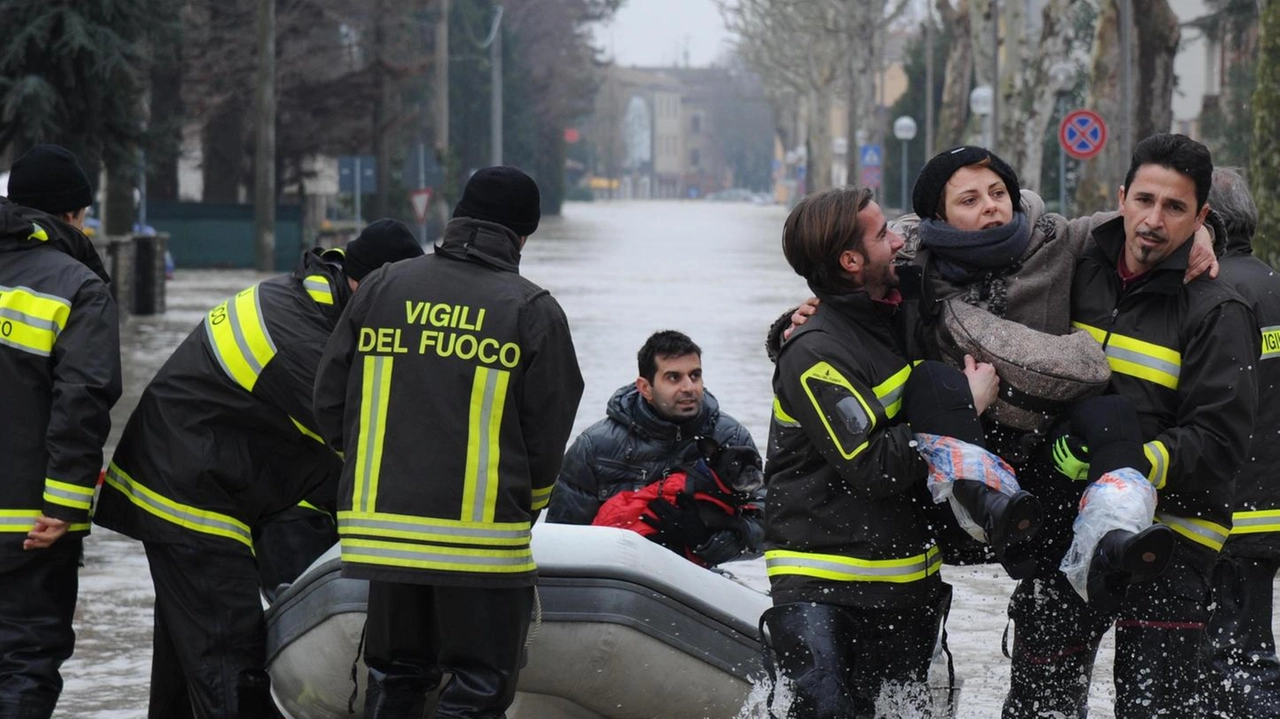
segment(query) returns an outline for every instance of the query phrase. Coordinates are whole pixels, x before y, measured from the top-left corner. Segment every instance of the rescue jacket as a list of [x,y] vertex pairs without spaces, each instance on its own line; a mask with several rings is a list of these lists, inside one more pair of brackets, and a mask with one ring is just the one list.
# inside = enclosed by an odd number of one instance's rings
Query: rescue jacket
[[1228,232],[1226,254],[1220,259],[1221,273],[1219,280],[1232,286],[1251,304],[1263,344],[1257,368],[1257,382],[1260,392],[1254,436],[1247,458],[1235,477],[1235,499],[1232,531],[1225,548],[1232,554],[1262,558],[1280,559],[1280,488],[1276,482],[1276,472],[1280,464],[1280,442],[1275,441],[1280,428],[1280,398],[1275,394],[1280,388],[1280,279],[1269,265],[1252,255],[1250,238]]
[[1160,493],[1155,519],[1168,525],[1184,539],[1220,551],[1231,529],[1233,478],[1247,455],[1257,407],[1256,368],[1260,351],[1259,333],[1250,307],[1228,283],[1201,277],[1186,284],[1182,283],[1192,242],[1187,241],[1165,260],[1124,288],[1116,266],[1126,240],[1122,216],[1094,230],[1096,245],[1088,249],[1076,269],[1072,294],[1072,325],[1090,333],[1102,345],[1112,370],[1109,390],[1132,399],[1140,419],[1148,468],[1141,468]]
[[[89,532],[89,513],[102,462],[102,449],[110,429],[110,410],[122,392],[118,316],[106,279],[88,238],[71,226],[43,213],[0,199],[0,409],[0,551],[19,550],[40,515],[68,521],[69,536],[83,536]],[[97,273],[78,258],[91,257]]]
[[291,507],[328,481],[334,493],[341,460],[321,441],[311,409],[314,380],[324,345],[351,293],[340,265],[341,252],[312,250],[303,255],[294,273],[259,282],[213,308],[172,354],[146,388],[129,419],[108,469],[94,517],[95,523],[146,542],[196,545],[223,552],[252,552],[252,529],[260,522]]
[[494,587],[530,586],[537,576],[530,544],[532,522],[548,502],[583,388],[567,319],[551,294],[518,274],[519,238],[503,225],[466,218],[452,219],[434,254],[384,267],[368,275],[325,349],[315,394],[316,413],[323,436],[346,456],[339,492],[338,522],[345,576],[395,582]]
[[840,296],[822,296],[817,312],[781,347],[773,378],[775,396],[766,466],[765,557],[775,603],[813,601],[863,608],[918,607],[936,600],[942,556],[927,525],[923,503],[928,466],[914,446],[914,434],[900,415],[901,394],[912,367],[903,341],[902,312],[861,292]]
[[[722,446],[755,446],[749,432],[734,418],[721,412],[716,397],[706,391],[699,416],[679,425],[658,415],[632,383],[617,389],[607,404],[606,417],[589,427],[576,438],[566,454],[548,509],[547,521],[574,524],[592,524],[605,501],[623,491],[637,491],[660,479],[672,469],[695,462],[699,458],[695,437],[711,436]],[[763,505],[763,491],[757,498]],[[759,524],[758,516],[749,519]]]

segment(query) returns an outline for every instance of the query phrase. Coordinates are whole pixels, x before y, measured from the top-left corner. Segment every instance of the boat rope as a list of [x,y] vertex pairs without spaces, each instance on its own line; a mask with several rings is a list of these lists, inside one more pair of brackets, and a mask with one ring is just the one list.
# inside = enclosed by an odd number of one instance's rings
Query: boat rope
[[542,607],[539,593],[536,586],[534,588],[534,600],[532,609],[531,622],[525,643],[525,647],[531,646],[535,640],[542,623]]
[[355,708],[355,703],[357,699],[359,686],[358,681],[358,667],[361,660],[361,656],[366,637],[367,627],[367,619],[362,625],[361,636],[357,646],[357,650],[355,658],[351,666],[350,677],[353,687],[352,692],[348,701],[348,714],[354,715],[356,713]]

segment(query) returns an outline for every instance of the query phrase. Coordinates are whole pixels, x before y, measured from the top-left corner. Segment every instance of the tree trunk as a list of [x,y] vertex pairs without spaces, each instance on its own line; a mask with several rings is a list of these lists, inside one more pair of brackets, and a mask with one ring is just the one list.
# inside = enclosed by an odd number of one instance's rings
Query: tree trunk
[[946,77],[938,120],[937,138],[935,153],[963,143],[969,114],[968,99],[971,88],[970,82],[973,71],[973,50],[970,38],[970,13],[968,0],[958,0],[957,8],[953,8],[948,0],[936,0],[942,24],[951,28],[952,38],[946,66]]
[[[998,21],[995,0],[969,0],[969,37],[973,55],[974,87],[986,85],[992,88],[993,92],[997,89],[998,79],[996,75],[998,60],[998,48],[994,41],[994,28]],[[986,132],[986,125],[992,118],[971,113],[968,129],[969,142],[976,144],[986,144],[990,141]],[[1008,2],[1016,0],[1004,0]]]
[[1008,0],[1000,4],[1003,31],[1002,42],[1004,53],[995,90],[999,111],[998,143],[992,149],[1017,168],[1026,149],[1023,142],[1023,132],[1026,127],[1032,99],[1025,89],[1031,87],[1029,77],[1035,72],[1036,64],[1027,52],[1026,23],[1024,2]]
[[1256,253],[1274,265],[1280,257],[1280,195],[1274,189],[1280,187],[1280,136],[1275,129],[1280,126],[1280,0],[1262,0],[1260,5],[1259,46],[1257,66],[1257,82],[1253,97],[1254,120],[1253,133],[1254,148],[1250,170],[1253,193],[1259,212],[1259,222],[1254,245]]
[[1070,62],[1076,40],[1074,29],[1075,13],[1072,9],[1076,4],[1074,0],[1051,0],[1042,12],[1042,33],[1033,59],[1027,63],[1028,73],[1023,88],[1028,97],[1028,107],[1023,124],[1010,126],[1002,134],[1010,143],[1005,145],[1011,152],[1004,158],[1019,171],[1022,187],[1032,189],[1040,188],[1042,172],[1045,137],[1051,133],[1056,135],[1058,125],[1061,119],[1056,111],[1058,94],[1050,82],[1049,71],[1056,63]]
[[[1118,189],[1128,169],[1132,148],[1122,148],[1123,106],[1121,99],[1121,56],[1118,0],[1107,0],[1100,8],[1095,39],[1088,106],[1103,117],[1108,126],[1108,140],[1099,154],[1083,164],[1082,175],[1077,188],[1075,208],[1079,214],[1086,214],[1112,207],[1116,204]],[[1130,119],[1134,143],[1152,134],[1168,131],[1172,123],[1173,62],[1180,36],[1177,19],[1166,0],[1132,0],[1135,20],[1131,35],[1134,41],[1131,72],[1133,115]]]
[[371,220],[390,216],[391,154],[390,129],[392,125],[391,90],[392,81],[388,74],[388,66],[385,54],[387,45],[386,16],[388,10],[384,0],[376,0],[372,11],[374,27],[373,31],[374,42],[373,79],[375,88],[372,112],[372,147],[376,169],[376,187],[367,217]]
[[276,143],[276,17],[275,0],[258,0],[257,23],[257,69],[255,103],[255,171],[254,194],[255,216],[255,269],[260,272],[272,272],[275,268]]
[[807,192],[812,193],[829,188],[832,184],[833,153],[830,117],[833,97],[830,88],[816,88],[810,92],[810,112],[807,119],[808,131]]
[[236,203],[240,201],[239,189],[242,179],[242,165],[245,142],[243,122],[244,110],[230,101],[214,114],[204,129],[202,158],[203,200],[207,202]]

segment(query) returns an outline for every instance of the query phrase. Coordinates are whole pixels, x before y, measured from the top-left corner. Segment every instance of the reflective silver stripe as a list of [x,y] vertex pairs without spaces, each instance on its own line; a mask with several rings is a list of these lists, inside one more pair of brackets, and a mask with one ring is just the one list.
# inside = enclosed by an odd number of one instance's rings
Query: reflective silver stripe
[[343,539],[340,546],[343,562],[370,563],[397,566],[432,568],[447,571],[499,572],[503,573],[530,572],[536,569],[531,548],[527,546],[517,549],[506,549],[500,550],[435,547],[413,544]]
[[52,483],[46,479],[43,497],[45,501],[70,507],[89,510],[93,496],[93,490],[89,488],[82,488],[62,483]]
[[427,540],[426,534],[433,539],[466,541],[473,544],[485,542],[529,542],[531,526],[527,523],[506,527],[491,525],[466,524],[450,520],[434,521],[429,518],[398,516],[384,514],[364,515],[353,512],[338,512],[339,528],[341,533],[366,532],[379,536],[389,536],[394,533]]
[[328,280],[322,275],[314,275],[306,277],[303,281],[304,288],[315,301],[322,304],[333,304],[333,294]]
[[1280,357],[1280,326],[1269,326],[1261,328],[1262,352],[1260,356],[1261,361]]
[[11,308],[0,307],[0,318],[5,318],[25,324],[35,329],[52,332],[56,338],[60,333],[62,328],[57,322],[36,317]]
[[309,291],[318,291],[328,293],[331,291],[328,282],[314,279],[309,277],[303,281],[304,287]]
[[1206,520],[1195,520],[1156,512],[1155,520],[1168,526],[1189,539],[1198,543],[1216,550],[1220,550],[1231,532],[1226,528]]
[[15,532],[25,533],[31,530],[34,522],[42,513],[38,510],[0,510],[0,533]]
[[471,506],[473,522],[484,522],[487,507],[494,498],[491,497],[491,485],[497,478],[490,475],[490,452],[495,451],[498,438],[491,434],[491,422],[494,411],[496,388],[501,376],[504,372],[487,368],[478,368],[477,372],[484,371],[483,397],[475,427],[479,434],[474,441],[477,449],[474,484],[475,500]]
[[207,534],[229,538],[241,542],[252,549],[252,536],[248,526],[229,516],[188,506],[167,498],[135,481],[123,472],[116,465],[110,464],[106,474],[106,484],[125,495],[131,502],[159,518],[184,528]]
[[1233,527],[1231,531],[1231,535],[1273,532],[1280,532],[1280,510],[1254,510],[1236,512],[1233,516]]
[[767,572],[770,576],[780,574],[799,574],[837,581],[885,581],[904,582],[918,580],[936,572],[942,561],[941,553],[933,546],[926,553],[902,559],[872,560],[821,554],[810,554],[776,550],[765,552]]
[[11,292],[22,292],[37,298],[57,303],[64,306],[68,309],[72,309],[72,304],[70,300],[56,295],[40,292],[28,287],[20,285],[8,286],[0,285],[0,293]]
[[1110,343],[1105,349],[1105,354],[1109,357],[1126,361],[1146,367],[1158,372],[1168,375],[1176,381],[1180,378],[1180,365],[1156,358],[1137,351],[1118,347]]
[[362,476],[357,478],[357,487],[360,491],[354,506],[361,511],[367,512],[372,509],[376,493],[376,484],[380,472],[381,442],[384,429],[382,424],[385,420],[387,408],[383,406],[384,396],[390,389],[385,386],[389,378],[384,379],[384,373],[394,358],[379,356],[366,356],[364,372],[372,371],[370,389],[363,398],[366,406],[361,409],[367,415],[367,424],[361,427],[359,454],[363,460]]

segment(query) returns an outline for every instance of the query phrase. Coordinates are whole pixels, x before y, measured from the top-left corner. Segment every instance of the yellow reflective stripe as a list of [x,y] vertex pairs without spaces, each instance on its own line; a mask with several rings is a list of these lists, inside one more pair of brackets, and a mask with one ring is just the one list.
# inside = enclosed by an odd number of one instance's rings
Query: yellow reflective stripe
[[[20,533],[25,534],[33,529],[35,521],[43,514],[40,510],[33,510],[23,509],[21,510],[0,510],[0,534],[7,533]],[[67,532],[87,532],[90,528],[88,521],[83,523],[70,523]]]
[[114,463],[110,463],[106,474],[104,485],[122,493],[135,505],[154,516],[183,528],[210,535],[231,539],[243,544],[252,550],[252,536],[248,525],[228,515],[201,509],[172,500],[145,486],[135,480]]
[[794,427],[800,426],[798,421],[789,415],[782,407],[779,398],[775,395],[773,402],[773,416],[776,421],[783,426]]
[[22,351],[41,356],[50,356],[57,338],[65,326],[71,310],[71,301],[54,295],[38,292],[30,288],[21,286],[12,287],[0,286],[0,343]]
[[844,388],[856,399],[867,420],[866,432],[869,436],[876,423],[875,414],[857,391],[852,386],[835,368],[825,361],[821,361],[801,374],[801,382],[807,394],[835,447],[844,459],[848,460],[854,458],[866,448],[869,443],[865,440],[857,446],[850,449],[845,448],[827,418],[826,412],[814,394],[806,380],[810,379],[835,385]]
[[1178,517],[1157,512],[1154,520],[1168,526],[1176,532],[1190,540],[1217,551],[1221,549],[1231,531],[1226,527],[1204,519],[1194,518]]
[[322,444],[326,444],[322,438],[315,432],[311,430],[291,415],[289,417],[291,421],[302,434]]
[[460,520],[377,512],[340,511],[338,515],[339,533],[344,536],[372,536],[384,539],[403,539],[426,543],[497,546],[517,546],[526,545],[531,541],[531,522],[489,522],[477,523]]
[[553,486],[549,486],[544,488],[540,488],[534,487],[532,491],[532,510],[537,511],[543,509],[548,505],[553,490]]
[[28,237],[28,239],[40,241],[48,241],[49,236],[46,230],[38,224],[33,222],[32,224],[33,228],[32,232]]
[[319,304],[325,304],[330,305],[334,304],[333,294],[327,277],[318,274],[306,277],[303,281],[303,285],[310,297]]
[[1261,328],[1261,340],[1262,350],[1260,359],[1265,360],[1280,357],[1280,326],[1269,326]]
[[907,583],[920,580],[938,572],[942,563],[942,557],[938,548],[932,545],[925,553],[905,558],[877,560],[836,555],[779,550],[765,551],[765,557],[768,576],[796,575],[807,576],[834,581]]
[[85,487],[58,481],[46,477],[43,499],[46,502],[76,509],[89,510],[91,506],[94,493],[93,487]]
[[888,418],[894,418],[901,408],[902,396],[905,384],[913,368],[909,363],[886,380],[872,389],[884,407]]
[[1162,441],[1154,440],[1143,445],[1144,454],[1151,467],[1147,477],[1157,490],[1164,488],[1167,482],[1170,463],[1169,453]]
[[371,511],[375,506],[385,434],[385,425],[394,357],[369,355],[364,357],[360,425],[354,475],[353,508],[362,511]]
[[1280,510],[1246,510],[1233,513],[1233,526],[1231,530],[1231,535],[1280,532]]
[[430,570],[476,573],[509,574],[536,572],[532,550],[529,546],[513,549],[495,549],[454,546],[429,546],[411,543],[343,538],[341,542],[341,555],[344,563],[368,564]]
[[206,317],[205,324],[211,347],[224,372],[234,381],[248,391],[252,391],[261,373],[274,356],[277,350],[271,338],[261,311],[258,289],[257,284],[240,292],[236,296],[212,309]]
[[501,423],[505,405],[510,372],[486,367],[477,367],[474,376],[469,408],[468,441],[461,512],[460,516],[473,522],[492,522],[495,516],[499,485],[500,437]]
[[1109,334],[1098,328],[1079,322],[1072,322],[1072,326],[1085,330],[1102,345],[1112,371],[1148,381],[1174,390],[1178,389],[1182,355],[1176,350],[1113,332]]

